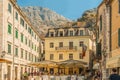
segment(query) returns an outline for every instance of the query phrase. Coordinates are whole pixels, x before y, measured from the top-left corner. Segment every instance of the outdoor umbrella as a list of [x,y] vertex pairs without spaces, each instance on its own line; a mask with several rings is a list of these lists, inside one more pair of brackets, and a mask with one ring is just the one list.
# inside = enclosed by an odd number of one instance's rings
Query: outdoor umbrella
[[58,65],[61,66],[73,67],[86,66],[87,64],[88,63],[83,61],[70,59],[71,60],[67,60],[59,62]]
[[39,67],[43,67],[54,66],[56,65],[56,62],[55,61],[45,60],[43,61],[42,61],[31,63],[28,64]]

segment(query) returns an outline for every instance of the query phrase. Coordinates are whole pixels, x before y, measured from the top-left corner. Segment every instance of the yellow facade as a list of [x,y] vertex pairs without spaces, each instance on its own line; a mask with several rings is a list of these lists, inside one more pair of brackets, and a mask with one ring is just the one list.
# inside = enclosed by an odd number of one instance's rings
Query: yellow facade
[[[90,52],[88,51],[92,50],[92,42],[90,38],[89,30],[87,28],[75,27],[68,27],[66,28],[55,28],[49,29],[46,37],[45,38],[45,60],[49,60],[59,62],[72,59],[75,60],[84,61],[82,62],[87,62],[87,66],[82,65],[81,67],[88,67],[89,65],[89,59],[90,55],[89,57]],[[87,47],[86,52],[84,57],[82,57],[83,52],[82,51],[82,45],[85,45]],[[78,68],[77,71],[76,69],[77,73],[79,72]],[[66,70],[67,73],[70,71]],[[51,48],[51,44],[53,45]],[[84,42],[83,43],[83,44],[80,43]]]

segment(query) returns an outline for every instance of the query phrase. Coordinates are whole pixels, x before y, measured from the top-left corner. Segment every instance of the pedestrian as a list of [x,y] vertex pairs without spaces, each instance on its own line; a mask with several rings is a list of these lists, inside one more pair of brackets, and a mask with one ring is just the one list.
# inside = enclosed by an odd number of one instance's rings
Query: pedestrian
[[117,71],[114,67],[112,70],[112,74],[110,75],[109,80],[120,80],[120,77],[117,73]]
[[101,72],[100,71],[96,71],[94,77],[93,76],[94,79],[92,80],[101,80]]

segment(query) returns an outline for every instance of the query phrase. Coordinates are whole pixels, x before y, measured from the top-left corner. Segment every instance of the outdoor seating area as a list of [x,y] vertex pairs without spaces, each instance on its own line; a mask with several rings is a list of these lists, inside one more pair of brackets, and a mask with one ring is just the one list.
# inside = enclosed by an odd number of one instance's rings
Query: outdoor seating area
[[33,77],[33,80],[35,79],[36,80],[84,80],[81,78],[88,78],[86,77],[90,74],[86,75],[85,71],[86,73],[87,66],[87,62],[76,60],[67,60],[59,62],[49,61],[50,60],[47,60],[38,62],[28,64],[36,67],[39,68],[39,71],[35,73],[29,73],[28,76],[29,79],[27,80],[31,80]]
[[83,75],[41,75],[37,76],[30,76],[29,75],[28,80],[34,79],[32,80],[83,80],[87,79],[87,77]]

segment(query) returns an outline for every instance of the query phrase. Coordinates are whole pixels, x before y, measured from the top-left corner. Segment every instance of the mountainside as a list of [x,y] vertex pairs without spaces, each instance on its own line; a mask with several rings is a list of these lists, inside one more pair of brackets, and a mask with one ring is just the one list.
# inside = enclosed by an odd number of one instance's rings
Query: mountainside
[[87,27],[91,30],[93,30],[96,23],[96,19],[97,9],[95,8],[93,9],[91,9],[84,12],[81,18],[77,18],[79,19],[76,21],[85,22],[85,27]]
[[29,19],[30,19],[32,23],[37,29],[40,34],[45,34],[45,32],[46,32],[48,28],[53,27],[58,27],[63,24],[66,24],[64,23],[71,21],[62,16],[51,10],[47,8],[38,7],[34,7],[30,6],[31,7],[21,7],[21,8],[25,13]]

